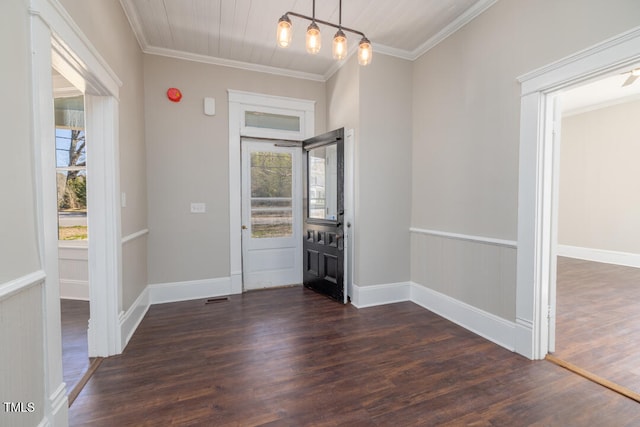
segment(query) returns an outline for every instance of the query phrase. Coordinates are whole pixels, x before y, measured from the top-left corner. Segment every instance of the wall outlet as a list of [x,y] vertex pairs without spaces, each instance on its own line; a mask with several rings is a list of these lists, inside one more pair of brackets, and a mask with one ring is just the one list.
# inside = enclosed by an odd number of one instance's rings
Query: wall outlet
[[206,211],[206,204],[204,203],[191,203],[190,210],[191,213],[205,213]]

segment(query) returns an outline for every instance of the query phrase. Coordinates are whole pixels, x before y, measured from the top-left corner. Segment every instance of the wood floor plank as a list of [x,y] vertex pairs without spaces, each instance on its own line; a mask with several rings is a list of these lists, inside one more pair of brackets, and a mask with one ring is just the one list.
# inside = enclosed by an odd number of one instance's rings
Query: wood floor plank
[[89,317],[89,301],[81,301],[77,300],[61,299],[62,360],[63,364],[63,379],[67,386],[69,393],[82,378],[89,368],[90,362],[88,355],[88,348],[87,333]]
[[597,375],[634,391],[640,393],[640,304],[640,269],[635,268],[562,257],[558,257],[557,292],[556,349],[553,355]]
[[596,425],[619,426],[640,425],[640,405],[546,361],[532,362],[483,339],[410,302],[360,309],[342,305],[301,287],[232,295],[228,301],[209,305],[202,300],[152,306],[122,355],[105,359],[70,409],[70,426],[320,426],[545,425],[581,426]]

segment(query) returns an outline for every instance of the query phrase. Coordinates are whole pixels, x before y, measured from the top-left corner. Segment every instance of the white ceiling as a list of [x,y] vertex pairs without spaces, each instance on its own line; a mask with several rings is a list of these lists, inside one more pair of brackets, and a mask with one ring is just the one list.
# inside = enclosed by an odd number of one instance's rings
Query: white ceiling
[[[287,10],[310,16],[312,12],[312,0],[120,0],[143,51],[152,53],[324,81],[341,66],[331,58],[331,42],[335,29],[321,24],[322,48],[318,55],[308,55],[304,46],[306,28],[310,22],[299,18],[291,17],[294,28],[292,46],[284,50],[276,46],[275,36],[277,21]],[[498,0],[344,0],[342,6],[342,25],[363,32],[372,42],[375,54],[379,52],[413,60],[494,4]],[[316,18],[338,24],[339,0],[316,1]],[[346,32],[350,51],[356,51],[359,36]]]

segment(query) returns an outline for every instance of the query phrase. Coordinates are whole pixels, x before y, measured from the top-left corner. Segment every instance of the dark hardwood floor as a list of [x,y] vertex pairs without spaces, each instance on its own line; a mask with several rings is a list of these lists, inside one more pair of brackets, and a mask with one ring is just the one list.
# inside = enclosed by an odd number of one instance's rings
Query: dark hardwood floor
[[556,347],[555,356],[561,358],[597,375],[640,393],[640,269],[568,258],[558,256],[557,295]]
[[89,367],[87,332],[89,316],[89,301],[82,301],[65,299],[61,299],[62,352],[63,370],[63,379],[67,386],[69,393],[80,380]]
[[637,403],[546,361],[531,362],[409,302],[362,309],[340,304],[298,286],[231,296],[228,301],[205,305],[203,300],[152,306],[122,355],[105,359],[70,409],[70,426],[460,426],[640,426],[640,407]]

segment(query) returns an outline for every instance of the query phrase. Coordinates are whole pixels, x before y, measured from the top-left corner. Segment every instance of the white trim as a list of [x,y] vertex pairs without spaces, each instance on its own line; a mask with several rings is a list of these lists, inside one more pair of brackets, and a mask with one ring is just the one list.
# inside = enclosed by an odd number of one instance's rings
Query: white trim
[[87,201],[89,221],[91,222],[91,237],[89,241],[89,281],[91,300],[91,323],[89,343],[94,345],[89,348],[89,357],[104,357],[120,353],[120,330],[118,322],[119,306],[122,282],[122,260],[120,190],[118,122],[118,106],[114,97],[90,95],[85,93],[86,121],[86,136],[92,140],[91,150],[87,150],[88,171],[93,178],[87,182]]
[[126,236],[121,239],[121,243],[124,244],[140,237],[147,235],[150,231],[148,229],[144,229],[137,232],[130,234]]
[[411,283],[411,301],[463,327],[468,330],[489,340],[511,351],[515,350],[515,331],[516,327],[515,323],[494,315],[458,300],[415,283]]
[[51,417],[47,417],[47,425],[58,426],[64,426],[68,425],[68,401],[66,384],[63,381],[49,398],[49,405],[52,410]]
[[481,14],[495,4],[498,0],[479,0],[463,13],[443,29],[423,43],[417,48],[410,53],[412,61],[413,60],[417,59],[436,46],[450,36],[455,33]]
[[534,326],[532,322],[526,319],[522,319],[517,317],[515,327],[515,340],[514,344],[515,346],[515,350],[520,354],[532,358],[528,355],[534,354],[533,340],[532,339]]
[[486,237],[455,233],[411,227],[409,232],[420,234],[436,236],[459,240],[469,241],[514,248],[517,248],[517,241],[492,238]]
[[206,298],[220,296],[224,296],[232,294],[231,277],[224,277],[222,278],[217,278],[189,281],[154,284],[148,285],[149,299],[149,304],[158,304]]
[[124,350],[133,335],[146,314],[150,306],[149,287],[147,286],[126,312],[121,312],[119,316],[120,334],[122,340],[121,343],[121,349]]
[[553,98],[558,91],[581,83],[599,76],[615,73],[640,60],[640,26],[575,54],[519,77],[521,85],[521,117],[519,155],[518,220],[517,278],[516,291],[516,318],[523,322],[531,322],[531,330],[519,325],[516,351],[532,359],[542,359],[553,346],[548,339],[554,335],[549,332],[548,309],[554,312],[552,290],[553,258],[554,252],[553,229],[555,186],[553,145]]
[[[353,285],[352,305],[359,309],[369,307],[408,301],[412,302],[458,325],[513,352],[516,347],[517,324],[453,298],[413,282],[399,282],[401,283],[384,284],[369,286],[361,286]],[[526,327],[526,323],[518,322]]]
[[228,89],[229,102],[234,102],[247,105],[249,107],[254,107],[259,106],[271,108],[276,108],[292,110],[299,110],[307,112],[314,112],[316,101],[304,99],[257,93],[230,89]]
[[278,75],[288,77],[321,82],[325,81],[324,75],[311,73],[257,64],[223,58],[216,57],[180,51],[164,48],[149,46],[143,49],[143,53],[178,59],[239,69],[256,72]]
[[636,50],[640,33],[640,26],[639,26],[595,45],[517,77],[517,81],[521,83],[521,95],[524,96],[536,92],[547,91],[552,88],[557,89],[588,80],[603,73],[607,73],[614,69],[622,69],[637,62],[640,58],[640,53]]
[[640,268],[640,254],[606,250],[601,249],[589,248],[566,245],[558,245],[557,250],[557,255],[566,257],[579,259],[603,263],[612,264],[631,267]]
[[109,94],[117,98],[122,82],[86,36],[84,34],[58,0],[31,0],[30,13],[41,18],[44,23],[51,29],[54,42],[54,47],[63,46],[65,50],[76,53],[68,63],[81,74],[90,75],[86,82],[81,83],[81,90],[86,90],[85,83],[98,85],[93,89],[101,92],[106,89]]
[[34,285],[41,284],[46,280],[46,273],[42,270],[38,270],[36,271],[2,284],[0,284],[0,301],[4,300],[17,293],[21,292]]
[[357,308],[363,308],[400,302],[409,301],[411,296],[411,282],[397,282],[399,283],[373,285],[369,286],[359,286],[354,283],[352,287],[351,303]]
[[85,280],[63,279],[62,278],[59,280],[60,288],[60,298],[63,299],[77,300],[86,301],[90,301],[89,286],[89,282]]

